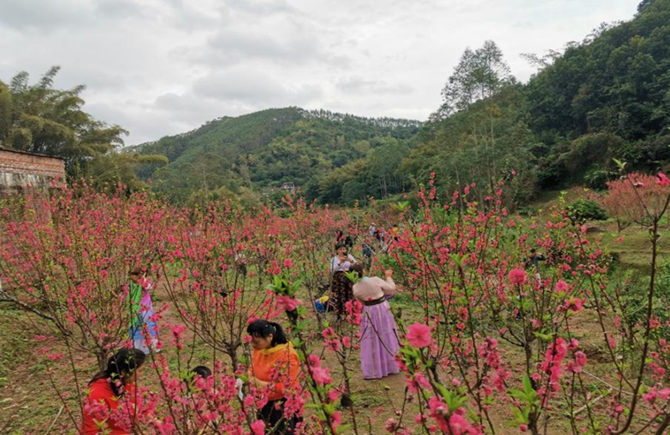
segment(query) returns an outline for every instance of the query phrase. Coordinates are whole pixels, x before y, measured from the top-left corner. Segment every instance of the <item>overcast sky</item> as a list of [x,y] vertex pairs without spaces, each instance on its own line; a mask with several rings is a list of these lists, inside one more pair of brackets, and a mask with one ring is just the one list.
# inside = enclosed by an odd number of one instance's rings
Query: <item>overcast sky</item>
[[131,145],[190,130],[219,116],[234,116],[272,107],[297,106],[310,109],[324,109],[370,117],[387,116],[424,120],[441,104],[440,91],[466,47],[477,48],[490,38],[500,46],[515,76],[525,82],[534,71],[518,54],[522,53],[544,54],[548,49],[561,49],[568,41],[579,41],[601,23],[632,19],[640,0],[199,0],[0,0],[0,80],[7,81],[22,69],[30,73],[33,82],[53,64],[63,67],[54,86],[62,88],[85,84],[85,109],[104,122],[121,125],[131,132],[125,143]]

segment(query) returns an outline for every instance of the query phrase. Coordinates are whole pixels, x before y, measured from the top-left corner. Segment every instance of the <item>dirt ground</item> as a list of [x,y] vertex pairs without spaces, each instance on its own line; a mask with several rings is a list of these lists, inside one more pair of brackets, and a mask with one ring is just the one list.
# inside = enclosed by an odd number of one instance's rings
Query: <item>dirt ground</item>
[[[0,327],[4,333],[0,337],[0,434],[57,434],[72,433],[73,422],[69,418],[55,393],[54,386],[69,394],[74,393],[71,371],[49,378],[47,365],[39,354],[38,346],[52,345],[48,343],[36,343],[33,339],[35,334],[34,325],[25,314],[5,307],[0,310]],[[385,421],[393,416],[397,421],[404,402],[406,381],[403,374],[391,376],[381,380],[364,380],[360,372],[358,356],[354,354],[349,369],[354,373],[352,381],[352,397],[357,414],[359,433],[383,434]],[[587,376],[591,381],[588,386],[595,396],[607,390],[613,376],[611,366],[607,364],[604,354],[602,334],[594,312],[585,310],[573,318],[574,331],[589,359]],[[507,405],[492,408],[492,417],[497,434],[518,433],[518,429],[508,423],[513,418]],[[564,410],[557,409],[550,412],[552,417],[549,434],[562,434],[570,432],[569,420]],[[75,370],[82,386],[96,372],[96,364],[92,359],[78,358]],[[505,352],[506,363],[512,368],[523,363],[521,350],[501,341]],[[405,409],[403,424],[412,429],[418,409],[416,403],[407,403]],[[341,371],[332,353],[326,353],[325,364],[330,368],[336,385],[341,379]],[[178,316],[168,308],[164,315],[164,324],[181,324]],[[158,292],[154,298],[156,308],[165,303],[167,298],[158,285]],[[315,331],[312,344],[315,353],[321,353],[322,347]],[[403,306],[403,315],[407,322],[413,315],[412,306]],[[151,386],[153,371],[145,370],[146,382]],[[342,409],[344,423],[351,423],[347,409]],[[211,365],[211,361],[194,361],[194,363]],[[520,383],[520,379],[511,379],[513,383]],[[405,303],[400,300],[395,302],[401,305]],[[170,357],[169,348],[166,353]]]

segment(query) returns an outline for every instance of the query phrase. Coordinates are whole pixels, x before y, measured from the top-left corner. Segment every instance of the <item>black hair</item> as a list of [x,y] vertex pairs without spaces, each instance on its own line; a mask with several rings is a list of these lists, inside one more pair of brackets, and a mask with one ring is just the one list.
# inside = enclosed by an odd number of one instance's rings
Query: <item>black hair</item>
[[210,377],[212,375],[212,371],[207,367],[201,365],[191,369],[190,374],[194,375],[193,376],[193,377],[198,376],[202,378],[202,379],[206,379]]
[[262,319],[258,319],[249,324],[247,328],[247,333],[254,337],[266,338],[272,334],[273,338],[270,345],[273,347],[280,344],[284,344],[288,342],[285,334],[282,328],[278,323],[272,322]]
[[338,243],[335,245],[335,249],[336,253],[340,248],[347,248],[348,251],[348,247],[343,243]]
[[535,253],[536,251],[536,249],[535,248],[531,248],[530,251],[531,253]]
[[191,392],[192,385],[194,385],[198,377],[204,380],[212,376],[212,371],[207,367],[202,365],[191,369],[184,379],[186,385],[187,391]]
[[362,278],[364,275],[364,268],[361,264],[357,263],[358,264],[351,265],[349,271],[352,272],[356,272],[359,278]]
[[96,374],[89,383],[89,385],[100,379],[109,379],[110,386],[115,396],[120,397],[122,394],[116,381],[124,381],[126,377],[144,364],[146,356],[141,350],[133,348],[122,348],[115,353],[108,361],[106,369]]

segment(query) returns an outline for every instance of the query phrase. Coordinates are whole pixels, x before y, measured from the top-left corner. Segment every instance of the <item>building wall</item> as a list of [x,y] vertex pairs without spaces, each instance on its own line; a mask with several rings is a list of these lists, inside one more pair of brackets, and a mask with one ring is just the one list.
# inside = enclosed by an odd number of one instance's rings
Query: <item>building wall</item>
[[65,180],[65,168],[63,159],[0,149],[0,190],[7,191],[18,190],[22,190],[23,188],[36,187],[48,188],[53,180],[59,180],[63,183]]

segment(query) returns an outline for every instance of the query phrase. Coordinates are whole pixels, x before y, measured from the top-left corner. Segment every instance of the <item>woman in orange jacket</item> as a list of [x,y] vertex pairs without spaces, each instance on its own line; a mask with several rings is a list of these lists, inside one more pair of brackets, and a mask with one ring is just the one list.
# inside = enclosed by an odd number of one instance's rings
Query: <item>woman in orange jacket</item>
[[293,434],[297,425],[302,419],[295,415],[286,419],[284,415],[284,405],[288,396],[299,390],[299,378],[300,365],[299,358],[291,343],[287,339],[282,328],[279,324],[265,320],[256,320],[248,325],[247,332],[251,337],[251,344],[253,348],[252,365],[250,369],[250,384],[260,389],[265,389],[268,393],[268,402],[261,408],[259,418],[266,423],[266,434]]

